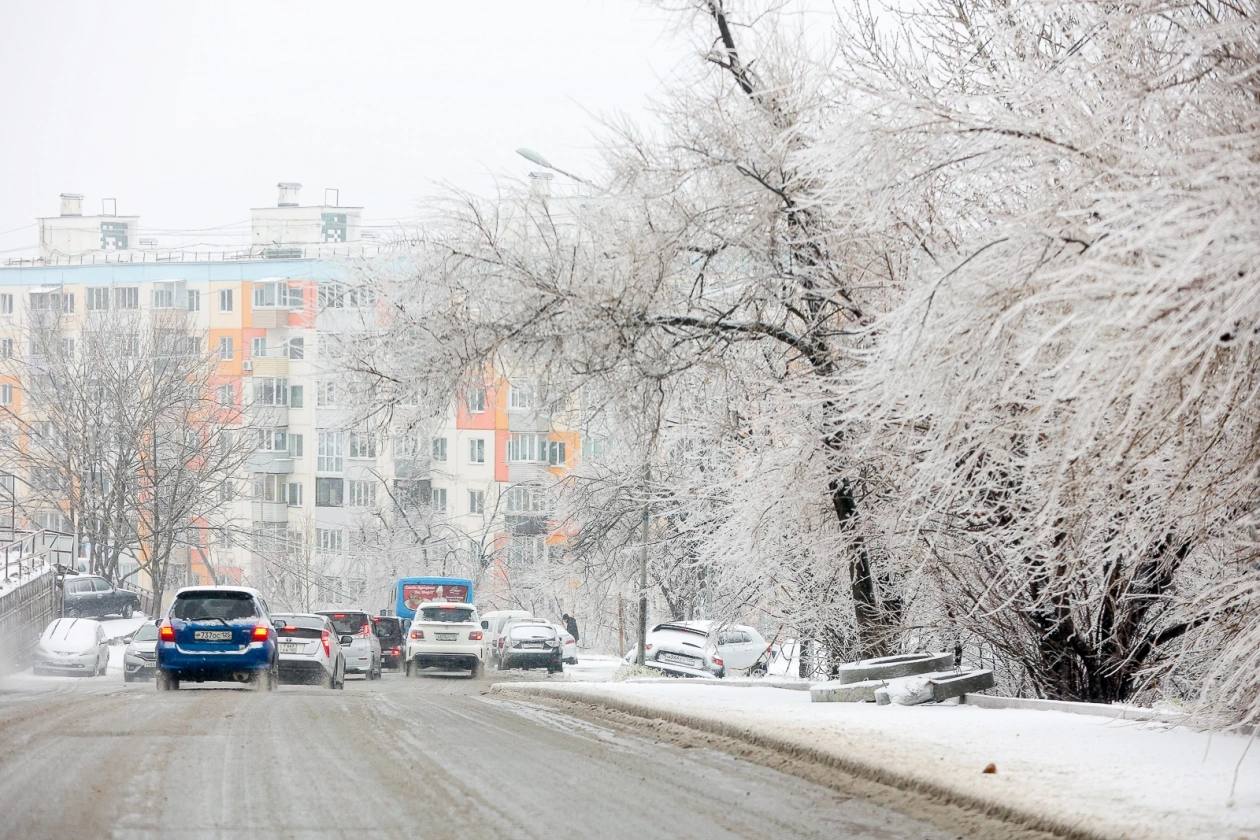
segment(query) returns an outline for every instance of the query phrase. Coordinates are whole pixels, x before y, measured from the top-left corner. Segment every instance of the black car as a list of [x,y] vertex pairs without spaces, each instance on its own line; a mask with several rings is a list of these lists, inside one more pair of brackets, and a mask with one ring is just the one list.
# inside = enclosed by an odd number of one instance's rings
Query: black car
[[112,586],[105,578],[91,575],[62,576],[61,580],[63,595],[63,612],[64,616],[101,618],[110,615],[117,615],[127,618],[140,609],[140,599],[137,593]]
[[382,656],[382,666],[397,669],[401,667],[402,663],[403,628],[401,619],[394,616],[373,616],[372,621],[373,632],[380,641]]

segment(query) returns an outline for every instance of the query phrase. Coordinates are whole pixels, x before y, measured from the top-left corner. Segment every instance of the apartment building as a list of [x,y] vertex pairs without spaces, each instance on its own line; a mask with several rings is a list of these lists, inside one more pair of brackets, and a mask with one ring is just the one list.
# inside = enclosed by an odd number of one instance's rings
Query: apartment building
[[[169,253],[159,261],[151,252],[129,248],[98,250],[68,247],[48,250],[41,259],[0,267],[0,332],[14,340],[53,294],[72,328],[81,314],[133,311],[143,317],[165,310],[182,310],[217,360],[215,385],[219,401],[244,408],[258,440],[235,496],[222,502],[234,528],[216,530],[176,561],[175,583],[209,581],[212,566],[222,582],[252,583],[279,597],[316,587],[315,601],[374,601],[368,580],[383,561],[392,573],[462,572],[537,561],[563,538],[551,531],[546,485],[575,465],[580,444],[577,433],[555,430],[538,409],[536,382],[488,371],[484,385],[453,396],[446,418],[425,428],[371,428],[355,426],[363,406],[352,405],[325,346],[333,335],[344,335],[371,317],[376,303],[351,283],[344,263],[321,253],[326,245],[356,242],[361,210],[327,203],[304,208],[296,202],[298,185],[285,182],[276,207],[254,209],[250,247],[201,257]],[[400,527],[394,513],[417,502],[426,512],[422,529]],[[20,411],[22,382],[0,380],[0,397]],[[52,509],[41,521],[18,521],[18,527],[67,527]],[[83,217],[70,215],[67,229],[84,230]],[[63,212],[74,213],[79,207],[63,198]],[[378,532],[391,527],[400,533],[383,540]],[[389,558],[368,555],[388,544]]]

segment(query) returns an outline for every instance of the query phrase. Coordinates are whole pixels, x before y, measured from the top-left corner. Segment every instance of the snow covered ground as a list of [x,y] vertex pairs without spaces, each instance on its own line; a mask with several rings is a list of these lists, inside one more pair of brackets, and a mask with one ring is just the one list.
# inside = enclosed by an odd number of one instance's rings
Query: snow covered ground
[[[715,724],[767,743],[821,753],[877,772],[893,782],[920,786],[1038,816],[1062,828],[1121,838],[1219,838],[1260,840],[1260,743],[1247,753],[1247,737],[1202,733],[1179,727],[1045,711],[983,709],[965,705],[877,706],[871,704],[811,703],[807,692],[751,687],[737,690],[688,681],[673,684],[615,683],[560,683],[496,686],[496,691],[524,692],[609,703],[630,711],[703,726]],[[997,773],[982,772],[992,762]]]

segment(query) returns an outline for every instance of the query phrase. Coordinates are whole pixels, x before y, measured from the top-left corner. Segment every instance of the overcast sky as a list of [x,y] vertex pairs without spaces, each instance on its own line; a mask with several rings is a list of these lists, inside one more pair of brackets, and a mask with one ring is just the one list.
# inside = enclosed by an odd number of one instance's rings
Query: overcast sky
[[695,60],[692,42],[664,12],[638,0],[483,0],[476,2],[199,2],[5,1],[5,45],[0,51],[4,154],[0,156],[0,262],[35,244],[34,216],[57,214],[59,192],[85,193],[84,213],[99,212],[101,197],[116,197],[120,214],[139,214],[146,234],[244,223],[250,207],[274,204],[277,180],[303,182],[302,203],[319,203],[325,187],[339,187],[342,204],[364,206],[368,220],[414,217],[423,200],[443,182],[482,193],[493,189],[493,176],[525,177],[531,167],[513,149],[532,146],[563,168],[578,170],[589,161],[600,114],[625,113],[644,120],[646,100],[668,79]]

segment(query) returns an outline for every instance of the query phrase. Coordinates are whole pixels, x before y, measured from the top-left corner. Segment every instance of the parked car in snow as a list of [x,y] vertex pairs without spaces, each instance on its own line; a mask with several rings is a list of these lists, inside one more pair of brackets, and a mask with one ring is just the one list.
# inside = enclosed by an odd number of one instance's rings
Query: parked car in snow
[[378,615],[371,618],[373,631],[380,643],[382,654],[382,660],[384,667],[398,669],[402,667],[403,659],[404,630],[402,621],[399,617]]
[[565,664],[577,664],[577,643],[573,636],[560,624],[553,624],[561,638],[562,646],[562,659]]
[[315,614],[326,616],[331,620],[334,630],[341,640],[346,672],[364,674],[368,680],[380,679],[382,672],[382,649],[380,641],[372,631],[370,616],[364,610],[348,609],[320,610]]
[[140,597],[136,592],[112,586],[105,578],[92,575],[65,575],[59,578],[62,587],[63,615],[98,618],[110,615],[117,615],[127,618],[140,609]]
[[340,640],[330,619],[325,615],[296,613],[275,613],[272,617],[276,623],[280,678],[282,682],[320,685],[326,688],[345,689],[345,662]]
[[93,619],[75,618],[59,618],[51,622],[40,637],[33,654],[32,671],[38,675],[48,673],[75,674],[89,676],[104,675],[107,669],[109,656],[108,644],[101,623]]
[[267,691],[278,687],[278,653],[275,628],[261,594],[251,588],[226,586],[198,586],[179,589],[165,619],[158,626],[156,687],[159,691],[176,690],[183,681],[214,681],[247,683]]
[[510,621],[523,618],[532,618],[532,614],[526,610],[498,610],[481,613],[481,625],[484,631],[483,654],[483,661],[487,662],[491,667],[498,668],[498,651],[500,647],[500,641],[504,626]]
[[549,622],[532,618],[518,618],[510,621],[505,625],[499,638],[497,655],[498,669],[505,670],[516,668],[528,669],[535,668],[546,668],[550,674],[563,672],[563,649],[561,639],[556,627]]
[[469,670],[469,676],[475,678],[481,673],[484,653],[482,624],[473,605],[462,602],[431,602],[419,605],[409,627],[405,649],[404,672],[408,677],[426,667],[450,667]]
[[[668,622],[656,625],[648,633],[645,644],[645,665],[674,675],[724,677],[729,674],[763,671],[767,644],[757,629],[743,625],[731,625],[708,620]],[[626,655],[627,661],[633,661],[636,651],[632,650]]]
[[138,679],[152,678],[156,671],[156,647],[158,639],[158,630],[156,622],[145,622],[130,636],[124,652],[123,682],[131,682]]

